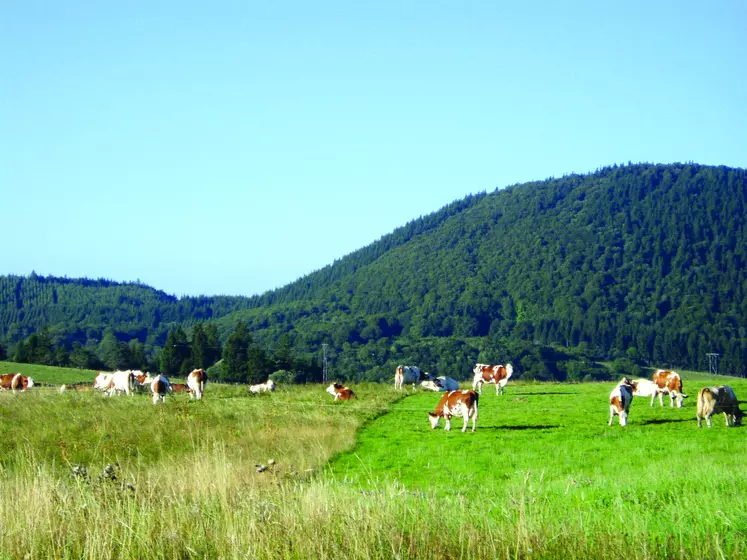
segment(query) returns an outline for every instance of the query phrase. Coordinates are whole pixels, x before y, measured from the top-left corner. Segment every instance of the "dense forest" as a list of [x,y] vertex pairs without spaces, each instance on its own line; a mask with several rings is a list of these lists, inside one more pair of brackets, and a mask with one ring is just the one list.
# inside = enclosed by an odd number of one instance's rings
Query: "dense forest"
[[601,360],[615,361],[621,370],[646,364],[707,369],[706,352],[719,352],[721,372],[742,375],[747,371],[747,336],[743,322],[747,309],[747,233],[745,213],[747,171],[690,164],[657,165],[641,164],[603,168],[594,173],[518,185],[457,201],[439,211],[409,223],[373,243],[282,288],[253,298],[174,298],[144,286],[98,281],[32,277],[0,277],[0,339],[12,356],[20,343],[45,326],[57,347],[99,347],[107,326],[122,344],[140,343],[152,366],[170,331],[183,327],[187,345],[195,325],[205,321],[224,344],[240,324],[264,355],[263,370],[248,377],[260,377],[277,365],[276,353],[294,356],[307,372],[318,375],[322,344],[328,344],[330,370],[337,377],[352,379],[388,378],[397,362],[417,363],[429,370],[465,379],[475,361],[516,363],[517,375],[542,379],[583,379],[605,375],[593,364]]

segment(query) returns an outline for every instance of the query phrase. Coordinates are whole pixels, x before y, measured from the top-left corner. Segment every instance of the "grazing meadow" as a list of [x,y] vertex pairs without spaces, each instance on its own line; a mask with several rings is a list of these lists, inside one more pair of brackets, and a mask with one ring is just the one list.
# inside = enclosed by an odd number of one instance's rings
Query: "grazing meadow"
[[[694,406],[699,387],[727,383],[745,400],[747,380],[681,372],[688,397],[682,409],[649,405],[650,399],[634,397],[628,427],[608,426],[608,395],[615,383],[563,384],[509,382],[504,396],[496,396],[494,386],[485,386],[480,400],[477,432],[461,433],[462,419],[452,419],[452,431],[431,430],[427,417],[440,395],[424,391],[395,393],[391,385],[353,384],[359,399],[336,404],[320,385],[281,387],[273,394],[249,395],[246,387],[207,383],[206,398],[199,403],[180,393],[169,398],[165,406],[154,406],[145,395],[110,397],[91,392],[59,392],[43,385],[23,393],[0,393],[0,520],[0,558],[675,558],[743,558],[747,556],[747,430],[724,427],[723,414],[714,420],[712,429],[697,429]],[[44,384],[90,381],[94,373],[52,368],[29,373]],[[0,372],[23,371],[20,364],[0,363]]]

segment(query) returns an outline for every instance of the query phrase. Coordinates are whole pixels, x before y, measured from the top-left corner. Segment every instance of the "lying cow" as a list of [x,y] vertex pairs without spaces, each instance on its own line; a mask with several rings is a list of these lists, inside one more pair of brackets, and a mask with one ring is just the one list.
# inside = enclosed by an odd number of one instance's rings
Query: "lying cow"
[[505,366],[501,365],[490,365],[477,363],[473,370],[474,375],[473,380],[473,390],[477,390],[480,395],[483,383],[496,384],[496,395],[503,394],[503,390],[507,383],[513,372],[513,368],[510,363]]
[[681,391],[683,391],[682,381],[678,373],[673,371],[659,369],[654,374],[653,381],[657,386],[657,391],[661,406],[663,406],[663,394],[669,394],[670,398],[670,406],[674,408],[676,400],[678,409],[683,406],[683,399],[689,397]]
[[452,416],[462,416],[464,420],[462,432],[466,432],[469,418],[472,418],[472,433],[476,428],[476,423],[478,415],[478,393],[473,390],[463,390],[461,391],[450,391],[442,396],[433,412],[428,413],[429,419],[432,429],[438,428],[441,416],[445,418],[445,430],[449,431],[451,427],[450,422]]
[[195,369],[190,372],[187,378],[187,385],[190,390],[190,397],[199,400],[202,398],[207,380],[207,374],[204,369]]
[[357,398],[354,392],[350,389],[342,385],[337,383],[332,383],[326,390],[330,395],[334,396],[334,400],[337,401],[339,400],[344,401],[349,400],[353,398]]
[[0,390],[10,390],[15,393],[18,390],[23,391],[34,386],[34,382],[32,378],[25,376],[19,373],[0,374]]
[[252,385],[249,388],[249,392],[255,394],[267,392],[273,392],[276,386],[273,380],[269,379],[265,383]]
[[704,387],[698,392],[697,407],[697,417],[698,427],[702,428],[702,418],[705,417],[708,428],[711,428],[711,416],[723,412],[725,417],[725,422],[727,427],[741,425],[744,414],[740,409],[738,400],[733,390],[729,386]]
[[152,394],[153,404],[157,405],[159,401],[165,404],[165,398],[167,394],[172,392],[171,382],[163,375],[154,375],[148,374],[145,380],[145,384],[150,390]]
[[64,384],[60,386],[59,391],[61,393],[68,391],[73,391],[77,392],[82,391],[89,391],[93,390],[93,386],[89,384]]
[[608,425],[611,426],[615,415],[619,415],[619,423],[622,427],[627,426],[628,414],[634,390],[634,382],[625,377],[621,381],[612,391],[610,395],[610,417]]
[[174,393],[183,393],[181,392],[189,393],[192,391],[191,390],[187,384],[179,383],[172,383],[170,384],[171,388],[171,392]]
[[414,392],[416,388],[416,384],[425,380],[431,380],[432,378],[428,372],[422,373],[419,367],[415,366],[405,366],[399,365],[395,370],[395,390],[403,390],[403,384],[412,384]]
[[446,392],[459,390],[459,383],[450,377],[440,376],[431,380],[426,380],[421,383],[422,388],[438,392]]

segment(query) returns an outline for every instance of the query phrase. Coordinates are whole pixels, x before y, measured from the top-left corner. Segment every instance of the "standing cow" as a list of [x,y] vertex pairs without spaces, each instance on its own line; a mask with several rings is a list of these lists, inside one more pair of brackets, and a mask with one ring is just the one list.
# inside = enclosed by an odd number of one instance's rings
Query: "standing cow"
[[733,390],[729,386],[704,387],[698,392],[697,407],[697,417],[698,427],[702,428],[702,418],[705,417],[708,428],[711,428],[711,415],[723,412],[725,417],[725,422],[727,427],[741,425],[744,413],[740,410],[737,398]]
[[15,393],[18,390],[23,391],[34,386],[34,382],[32,378],[25,376],[19,373],[0,374],[0,390],[10,390]]
[[207,381],[207,374],[204,369],[194,369],[189,374],[187,378],[187,385],[190,390],[189,393],[191,398],[198,400],[202,399]]
[[627,426],[628,414],[634,390],[634,383],[625,376],[621,381],[612,391],[610,395],[610,417],[608,425],[611,426],[615,415],[619,415],[619,423],[622,427]]
[[473,379],[473,390],[477,390],[480,395],[483,383],[496,384],[496,395],[502,395],[505,386],[513,373],[513,368],[510,363],[505,366],[501,365],[491,365],[478,363],[473,369],[474,376]]
[[402,390],[404,383],[410,384],[411,382],[414,392],[416,388],[416,384],[425,379],[431,379],[431,375],[427,373],[421,373],[420,367],[414,366],[405,366],[399,365],[395,370],[395,390]]
[[[674,407],[676,401],[678,409],[683,406],[683,399],[689,397],[683,391],[682,381],[680,376],[677,372],[659,369],[654,374],[653,381],[657,386],[656,390],[660,401],[661,406],[663,406],[663,394],[669,394],[670,398],[670,406]],[[655,394],[652,398],[652,406],[654,400]]]
[[469,418],[472,418],[472,433],[476,428],[476,423],[478,415],[478,403],[479,397],[478,393],[473,390],[463,390],[461,391],[450,391],[442,396],[433,412],[428,413],[429,419],[432,429],[437,428],[441,417],[445,417],[445,430],[449,431],[451,427],[450,422],[452,416],[462,416],[464,421],[462,432],[466,432]]
[[148,374],[145,380],[145,383],[149,388],[152,394],[153,405],[157,405],[160,402],[165,404],[165,398],[167,394],[172,392],[171,382],[163,375],[154,375]]

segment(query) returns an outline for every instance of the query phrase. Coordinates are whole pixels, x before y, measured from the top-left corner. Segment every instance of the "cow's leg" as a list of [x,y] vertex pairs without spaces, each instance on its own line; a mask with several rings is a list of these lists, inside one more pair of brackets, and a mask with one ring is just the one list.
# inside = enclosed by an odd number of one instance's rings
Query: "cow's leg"
[[730,427],[730,420],[729,413],[725,411],[724,414],[725,419],[725,423],[726,427]]
[[660,404],[661,408],[662,407],[664,406],[663,401],[663,393],[661,392],[658,393]]
[[614,406],[610,406],[610,418],[608,424],[608,426],[611,426],[613,422],[615,411]]
[[650,404],[652,408],[654,405],[657,394],[656,390],[652,395],[651,402]]
[[451,417],[450,415],[446,415],[445,418],[445,431],[450,431],[451,426],[450,425],[450,421]]
[[624,426],[623,427],[627,425],[627,413],[628,412],[624,411],[619,414],[619,420],[620,426]]
[[476,424],[478,413],[477,407],[475,407],[475,408],[472,415],[472,432],[474,432],[476,428]]
[[710,429],[712,426],[711,419],[711,415],[709,414],[706,415],[706,420],[708,428]]
[[670,399],[670,407],[673,408],[674,408],[675,404],[675,398],[674,394],[670,391],[669,395]]
[[701,414],[697,414],[697,418],[698,428],[702,428],[702,418]]

